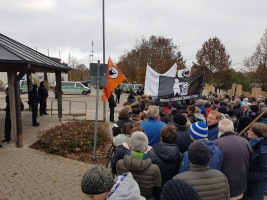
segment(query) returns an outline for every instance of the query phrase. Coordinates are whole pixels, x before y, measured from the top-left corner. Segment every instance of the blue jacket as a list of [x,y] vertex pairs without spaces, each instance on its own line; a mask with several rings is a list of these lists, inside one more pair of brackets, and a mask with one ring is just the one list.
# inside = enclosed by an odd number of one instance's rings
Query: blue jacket
[[253,150],[253,164],[251,168],[250,169],[248,176],[248,186],[246,194],[252,199],[263,200],[264,198],[264,191],[266,186],[267,180],[267,139],[265,139],[261,137],[262,138],[258,138],[250,139],[249,141],[252,146]]
[[149,146],[155,147],[153,146],[161,142],[161,131],[162,127],[166,125],[164,122],[161,122],[156,119],[158,118],[153,119],[149,118],[147,122],[144,122],[140,124],[140,128],[141,126],[145,131],[148,138],[149,144]]
[[[215,145],[213,141],[205,140],[198,140],[201,142],[205,144],[209,147],[211,155],[210,161],[209,161],[208,165],[211,169],[220,170],[221,168],[223,157],[221,150]],[[180,173],[188,171],[188,168],[190,164],[190,162],[188,158],[188,151],[184,153],[183,156],[180,166],[179,173]]]
[[210,126],[208,126],[208,140],[213,141],[217,139],[218,139],[218,123],[216,123]]
[[206,108],[203,106],[197,106],[201,111],[201,115],[202,113],[205,118],[206,115]]
[[112,171],[114,174],[117,174],[116,169],[116,165],[118,161],[119,160],[124,158],[124,156],[129,154],[130,152],[130,150],[125,147],[126,146],[121,145],[117,147],[119,148],[114,152],[114,155],[111,161],[111,165]]

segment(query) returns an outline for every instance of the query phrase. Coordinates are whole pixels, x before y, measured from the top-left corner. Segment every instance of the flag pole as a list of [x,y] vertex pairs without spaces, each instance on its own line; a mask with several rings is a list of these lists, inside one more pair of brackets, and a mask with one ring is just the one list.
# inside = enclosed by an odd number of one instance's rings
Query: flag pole
[[[105,8],[104,10],[105,4],[105,0],[103,0],[103,11],[102,9],[103,15],[103,64],[105,64]],[[106,119],[106,101],[103,101],[103,120],[105,123]]]

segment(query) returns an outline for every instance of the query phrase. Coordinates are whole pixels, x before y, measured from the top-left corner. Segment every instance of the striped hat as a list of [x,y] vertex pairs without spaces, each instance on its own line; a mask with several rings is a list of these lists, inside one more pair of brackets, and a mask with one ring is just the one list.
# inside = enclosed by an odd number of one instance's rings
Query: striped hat
[[191,125],[189,131],[191,136],[196,140],[207,138],[208,134],[208,127],[204,122],[200,121],[198,122],[197,122]]

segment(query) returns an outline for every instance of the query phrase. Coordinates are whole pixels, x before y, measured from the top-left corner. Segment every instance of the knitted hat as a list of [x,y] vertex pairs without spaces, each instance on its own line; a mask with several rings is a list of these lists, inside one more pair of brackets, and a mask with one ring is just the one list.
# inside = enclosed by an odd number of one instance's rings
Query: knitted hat
[[86,171],[82,178],[81,185],[82,192],[83,192],[86,194],[90,194],[92,195],[97,194],[101,194],[107,192],[112,188],[113,184],[114,184],[112,175],[111,174],[105,167],[97,165],[91,168]]
[[218,112],[225,114],[227,114],[227,107],[225,106],[221,106],[218,108]]
[[181,125],[185,125],[187,122],[187,120],[185,116],[179,113],[180,114],[175,114],[173,117],[172,122],[173,120],[174,125],[178,126]]
[[162,195],[161,199],[164,200],[199,200],[201,199],[197,192],[195,191],[193,187],[189,185],[185,182],[181,180],[177,179],[172,179],[163,185]]
[[196,140],[207,138],[208,134],[208,127],[204,122],[200,121],[198,122],[197,122],[191,125],[189,131],[191,136]]
[[188,156],[189,160],[192,164],[201,165],[207,165],[210,160],[211,154],[210,156],[210,151],[209,147],[205,144],[199,141],[195,141],[189,146],[188,151]]

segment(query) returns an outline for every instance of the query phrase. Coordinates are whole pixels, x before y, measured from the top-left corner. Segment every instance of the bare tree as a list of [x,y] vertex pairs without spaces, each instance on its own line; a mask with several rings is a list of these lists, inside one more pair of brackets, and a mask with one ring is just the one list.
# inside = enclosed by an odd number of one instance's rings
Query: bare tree
[[256,47],[256,49],[254,53],[249,57],[244,59],[244,64],[247,68],[251,75],[253,80],[256,82],[261,83],[263,91],[267,91],[267,30],[266,28],[265,32],[261,38],[260,41]]

